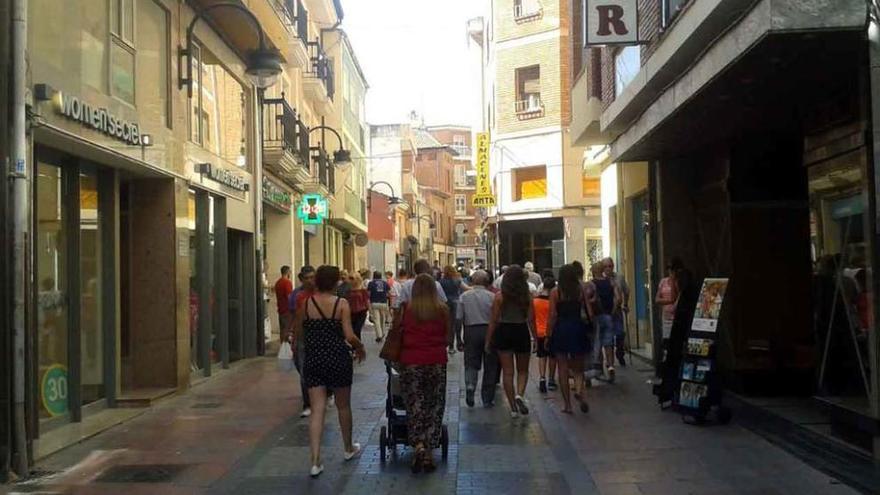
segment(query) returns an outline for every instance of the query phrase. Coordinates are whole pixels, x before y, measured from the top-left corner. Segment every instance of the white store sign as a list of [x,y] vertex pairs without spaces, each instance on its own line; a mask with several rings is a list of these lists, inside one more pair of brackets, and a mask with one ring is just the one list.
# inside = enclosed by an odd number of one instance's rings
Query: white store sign
[[639,40],[638,29],[638,0],[585,0],[585,46],[603,45],[637,44]]

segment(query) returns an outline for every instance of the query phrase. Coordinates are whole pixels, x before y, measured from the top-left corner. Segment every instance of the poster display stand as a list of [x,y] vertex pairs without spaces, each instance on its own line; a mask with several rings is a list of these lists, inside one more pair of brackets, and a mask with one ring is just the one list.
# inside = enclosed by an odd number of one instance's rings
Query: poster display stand
[[721,424],[730,421],[730,411],[721,405],[722,389],[720,377],[717,371],[717,360],[716,356],[719,333],[724,328],[719,328],[719,322],[729,278],[706,278],[703,282],[697,302],[692,323],[685,340],[680,366],[677,377],[677,388],[674,393],[673,405],[687,423],[704,424],[711,415]]

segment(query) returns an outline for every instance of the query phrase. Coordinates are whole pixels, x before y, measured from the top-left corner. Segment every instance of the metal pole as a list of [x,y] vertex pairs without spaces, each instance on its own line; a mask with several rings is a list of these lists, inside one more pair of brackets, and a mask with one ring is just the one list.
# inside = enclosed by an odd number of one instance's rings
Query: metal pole
[[27,0],[12,0],[12,82],[11,95],[12,99],[11,146],[12,169],[10,175],[13,192],[13,226],[13,317],[14,339],[14,398],[15,472],[20,477],[26,477],[29,473],[26,431],[25,404],[25,348],[26,326],[27,274],[26,268],[29,232],[28,217],[29,207],[29,179],[27,171],[26,80]]
[[265,355],[265,307],[263,279],[263,272],[265,268],[263,248],[263,234],[262,229],[264,216],[262,194],[263,172],[262,168],[263,136],[261,131],[263,119],[263,111],[264,89],[257,89],[257,99],[255,113],[260,125],[255,127],[255,146],[254,183],[252,193],[255,206],[254,212],[255,216],[254,241],[255,250],[254,255],[256,259],[255,273],[251,275],[256,277],[256,294],[245,295],[244,297],[256,297],[256,346],[258,355]]

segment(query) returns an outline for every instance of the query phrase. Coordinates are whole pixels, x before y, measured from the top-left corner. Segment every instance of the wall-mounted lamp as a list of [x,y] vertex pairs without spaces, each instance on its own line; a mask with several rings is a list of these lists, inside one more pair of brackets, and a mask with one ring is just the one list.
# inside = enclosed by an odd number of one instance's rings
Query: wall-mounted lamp
[[182,69],[180,73],[179,88],[187,87],[188,95],[192,98],[193,74],[192,66],[193,58],[193,34],[196,23],[209,11],[223,7],[235,9],[244,14],[252,23],[258,32],[259,38],[258,48],[250,51],[246,56],[246,73],[257,88],[264,89],[273,86],[282,70],[280,54],[274,49],[267,46],[263,29],[255,15],[247,7],[235,2],[222,2],[220,3],[212,4],[198,11],[190,23],[186,35],[186,47],[181,47],[179,51],[181,68],[186,67],[186,78]]

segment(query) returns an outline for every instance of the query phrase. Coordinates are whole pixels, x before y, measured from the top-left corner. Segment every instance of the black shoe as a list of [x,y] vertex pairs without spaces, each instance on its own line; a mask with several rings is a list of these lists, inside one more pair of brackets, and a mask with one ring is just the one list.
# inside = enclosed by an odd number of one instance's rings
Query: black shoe
[[546,380],[542,379],[539,382],[539,392],[542,393],[547,393],[548,391]]
[[625,355],[623,352],[619,352],[618,354],[617,352],[617,359],[619,363],[622,367],[626,367]]
[[559,388],[558,387],[555,381],[551,379],[548,383],[548,389],[551,391],[555,391]]
[[483,407],[487,409],[493,408],[495,404],[494,405],[494,401],[484,401],[483,403]]
[[381,343],[383,339],[381,337],[377,337],[374,342]]
[[474,391],[472,390],[467,390],[466,393],[466,404],[470,407],[474,407],[475,404],[474,399]]

